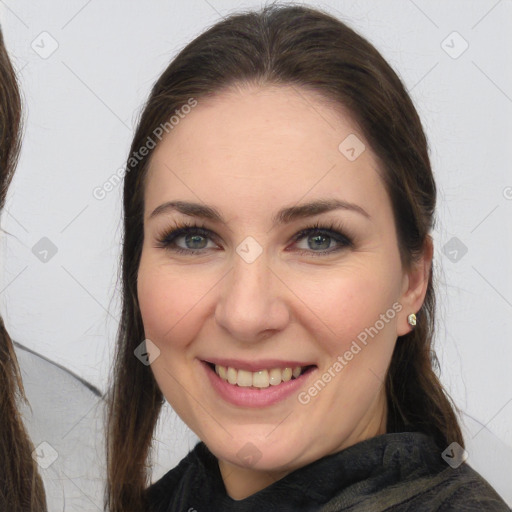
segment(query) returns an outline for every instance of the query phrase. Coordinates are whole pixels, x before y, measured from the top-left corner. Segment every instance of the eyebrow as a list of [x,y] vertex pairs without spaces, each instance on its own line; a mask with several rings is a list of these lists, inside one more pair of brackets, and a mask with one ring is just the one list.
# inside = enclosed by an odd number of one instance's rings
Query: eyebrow
[[[279,225],[290,223],[298,219],[310,217],[334,210],[341,209],[357,212],[366,218],[371,220],[371,216],[359,205],[336,199],[320,199],[303,205],[284,208],[272,217],[272,224]],[[226,225],[227,223],[216,208],[203,204],[184,201],[170,201],[160,205],[150,214],[149,219],[153,218],[159,215],[175,211],[179,212],[188,216],[207,219],[220,224]]]

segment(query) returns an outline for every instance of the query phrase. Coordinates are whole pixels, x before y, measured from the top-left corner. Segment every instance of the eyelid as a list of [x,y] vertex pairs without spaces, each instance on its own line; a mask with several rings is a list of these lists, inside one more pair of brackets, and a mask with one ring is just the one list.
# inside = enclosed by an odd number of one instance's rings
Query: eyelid
[[[318,256],[327,255],[336,253],[345,248],[354,248],[354,237],[350,235],[342,222],[338,220],[336,221],[318,221],[303,228],[293,235],[290,241],[294,243],[316,232],[325,234],[339,244],[338,248],[319,251],[300,249],[295,252],[311,254]],[[213,231],[202,224],[186,220],[188,221],[174,221],[174,227],[165,229],[161,233],[156,235],[157,241],[157,248],[163,248],[174,252],[188,254],[188,255],[203,254],[210,248],[192,249],[185,249],[181,247],[170,247],[171,243],[180,238],[190,233],[199,235],[211,240],[215,243],[221,238]]]

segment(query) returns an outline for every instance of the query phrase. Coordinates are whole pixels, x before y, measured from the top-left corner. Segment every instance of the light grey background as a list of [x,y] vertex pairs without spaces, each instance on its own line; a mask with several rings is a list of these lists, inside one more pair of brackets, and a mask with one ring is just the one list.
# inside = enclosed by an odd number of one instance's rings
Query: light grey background
[[[4,37],[20,76],[25,99],[25,134],[20,162],[2,217],[1,259],[0,307],[9,332],[16,341],[65,366],[105,392],[119,314],[116,282],[120,244],[121,186],[99,201],[92,193],[124,165],[138,115],[153,83],[179,49],[218,19],[240,8],[258,7],[263,3],[220,0],[139,1],[87,0],[37,3],[26,0],[1,0],[0,13]],[[512,504],[512,376],[512,226],[512,65],[512,2],[508,0],[442,0],[348,1],[310,2],[341,18],[374,43],[404,81],[418,109],[428,135],[433,166],[439,189],[438,224],[435,231],[435,263],[439,286],[439,323],[437,343],[443,382],[465,414],[469,460]],[[196,440],[170,412],[161,425],[156,478],[175,464]]]

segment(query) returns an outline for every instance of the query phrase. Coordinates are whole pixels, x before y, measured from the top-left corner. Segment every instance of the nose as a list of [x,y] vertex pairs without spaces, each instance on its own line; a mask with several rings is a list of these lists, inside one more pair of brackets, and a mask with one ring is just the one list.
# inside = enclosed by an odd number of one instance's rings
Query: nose
[[288,323],[290,315],[286,297],[287,288],[269,265],[264,252],[252,262],[236,253],[233,259],[233,268],[223,280],[221,286],[221,290],[215,310],[215,318],[219,326],[228,332],[231,338],[244,343],[252,343],[265,339],[269,336],[283,330]]

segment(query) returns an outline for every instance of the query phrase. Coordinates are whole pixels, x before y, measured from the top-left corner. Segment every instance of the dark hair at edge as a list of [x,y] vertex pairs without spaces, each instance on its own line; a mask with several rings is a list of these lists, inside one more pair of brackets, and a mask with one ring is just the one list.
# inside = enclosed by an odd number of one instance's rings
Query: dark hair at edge
[[[131,147],[124,183],[124,233],[121,270],[122,280],[122,314],[117,343],[113,381],[110,391],[107,436],[108,476],[105,505],[113,512],[144,510],[145,492],[150,476],[150,447],[163,399],[149,366],[143,365],[134,355],[134,349],[145,339],[137,295],[137,276],[143,242],[144,184],[151,153],[135,164],[130,159],[146,142],[156,128],[167,121],[173,113],[192,98],[199,102],[228,89],[247,84],[292,86],[317,92],[335,107],[340,106],[350,113],[379,159],[383,181],[392,203],[402,263],[407,269],[416,261],[431,238],[429,233],[433,226],[436,197],[436,188],[429,160],[427,141],[418,114],[400,79],[376,49],[365,39],[330,14],[304,6],[281,6],[273,4],[258,11],[236,13],[217,23],[188,44],[174,59],[155,84],[142,113]],[[453,402],[444,390],[434,370],[439,368],[433,349],[435,298],[431,271],[425,299],[414,330],[398,338],[385,383],[388,408],[387,432],[421,431],[434,438],[442,451],[452,440],[464,445]]]
[[[26,400],[18,364],[12,342],[0,316],[0,467],[0,510],[12,512],[42,512],[47,510],[44,488],[34,460],[31,455],[34,448],[27,434],[18,409],[19,400]],[[21,99],[15,73],[5,48],[1,27],[0,30],[0,211],[3,207],[8,187],[15,169],[20,149],[21,131]]]

